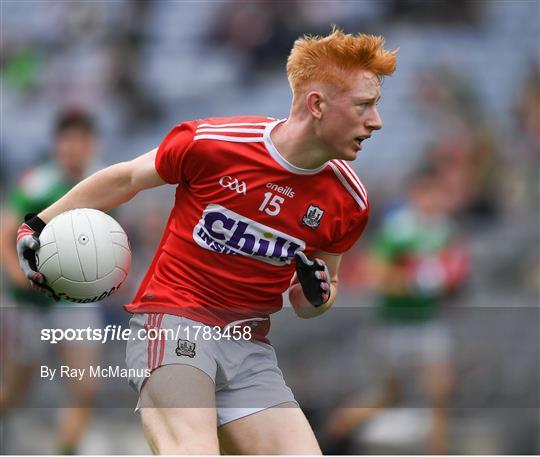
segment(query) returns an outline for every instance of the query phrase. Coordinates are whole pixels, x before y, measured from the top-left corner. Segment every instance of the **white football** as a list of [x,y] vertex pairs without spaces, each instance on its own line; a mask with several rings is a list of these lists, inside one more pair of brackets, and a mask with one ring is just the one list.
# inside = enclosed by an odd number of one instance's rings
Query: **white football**
[[131,263],[131,252],[127,236],[121,226],[110,216],[98,210],[85,208],[67,211],[55,217],[45,226],[39,238],[40,246],[36,256],[38,270],[45,276],[48,284],[62,300],[80,303],[87,303],[99,301],[109,296],[121,287],[128,274]]

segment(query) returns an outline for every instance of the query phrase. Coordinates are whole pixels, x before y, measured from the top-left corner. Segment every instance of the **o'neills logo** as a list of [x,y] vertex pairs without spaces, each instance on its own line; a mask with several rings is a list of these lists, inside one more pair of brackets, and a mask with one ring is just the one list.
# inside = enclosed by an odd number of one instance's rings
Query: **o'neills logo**
[[193,238],[197,244],[203,248],[224,254],[248,256],[275,265],[282,265],[289,264],[297,251],[305,249],[305,242],[301,240],[250,219],[217,204],[209,204],[204,210],[201,218],[193,230]]
[[56,293],[60,299],[65,300],[76,303],[90,303],[102,300],[107,297],[120,288],[123,283],[120,283],[119,285],[111,288],[110,290],[102,292],[102,293],[93,297],[83,299],[79,298],[74,298],[63,292]]
[[271,183],[267,183],[266,187],[272,190],[290,198],[293,198],[295,194],[292,187],[290,186],[282,187],[284,186],[279,186],[276,184]]

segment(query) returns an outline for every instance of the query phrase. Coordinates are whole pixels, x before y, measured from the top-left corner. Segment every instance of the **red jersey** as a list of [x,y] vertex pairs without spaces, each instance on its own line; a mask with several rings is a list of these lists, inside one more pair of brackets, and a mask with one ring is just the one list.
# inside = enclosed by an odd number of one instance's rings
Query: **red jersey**
[[[159,247],[134,299],[126,308],[131,313],[163,313],[183,316],[206,324],[223,326],[233,322],[255,318],[267,318],[282,307],[282,293],[288,289],[295,270],[293,259],[296,252],[302,249],[309,258],[316,249],[337,255],[347,251],[360,236],[367,222],[369,207],[366,190],[348,163],[333,159],[317,169],[301,169],[288,162],[273,145],[270,135],[273,128],[282,121],[261,117],[235,117],[231,118],[212,118],[179,124],[165,138],[158,149],[155,164],[157,172],[168,183],[177,185],[175,202]],[[261,319],[254,331],[254,338],[263,339],[269,329],[269,319]]]

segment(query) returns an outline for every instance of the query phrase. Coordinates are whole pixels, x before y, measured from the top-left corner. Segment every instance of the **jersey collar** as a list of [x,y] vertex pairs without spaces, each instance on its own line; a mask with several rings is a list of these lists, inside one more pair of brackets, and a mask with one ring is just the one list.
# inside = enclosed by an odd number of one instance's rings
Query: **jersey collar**
[[268,124],[265,129],[263,137],[266,148],[270,154],[273,159],[284,168],[289,171],[296,174],[300,174],[309,175],[318,173],[326,167],[327,163],[326,163],[319,167],[314,169],[306,169],[298,167],[292,164],[283,157],[277,149],[273,143],[270,136],[271,131],[279,124],[287,120],[285,119],[279,119]]

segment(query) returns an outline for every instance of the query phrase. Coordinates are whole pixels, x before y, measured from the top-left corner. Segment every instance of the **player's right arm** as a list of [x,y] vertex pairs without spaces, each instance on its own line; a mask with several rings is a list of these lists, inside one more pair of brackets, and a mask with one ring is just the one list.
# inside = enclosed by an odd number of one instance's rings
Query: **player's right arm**
[[186,164],[184,158],[194,144],[193,140],[197,121],[189,121],[176,125],[164,139],[159,147],[130,161],[120,163],[101,170],[78,184],[60,199],[37,215],[27,215],[17,234],[17,251],[21,268],[34,287],[43,292],[52,292],[42,274],[38,272],[35,263],[35,253],[39,248],[39,234],[48,222],[61,213],[78,208],[90,208],[106,211],[110,210],[132,199],[138,192],[165,184],[181,184],[187,176],[185,168]]
[[82,181],[56,202],[37,215],[43,222],[47,223],[56,216],[68,210],[79,208],[92,208],[104,211],[108,211],[130,200],[140,191],[156,187],[167,183],[159,175],[156,169],[155,162],[157,152],[156,148],[130,161],[119,163],[108,167],[94,174]]
[[104,211],[110,210],[130,200],[140,191],[158,186],[166,183],[157,172],[155,164],[156,160],[157,148],[130,161],[116,164],[102,170],[83,180],[57,201],[37,215],[27,215],[24,222],[17,232],[17,253],[20,266],[32,286],[39,291],[56,298],[54,292],[47,284],[44,275],[36,270],[35,253],[39,248],[39,234],[46,224],[56,216],[68,210],[79,208],[92,208]]

